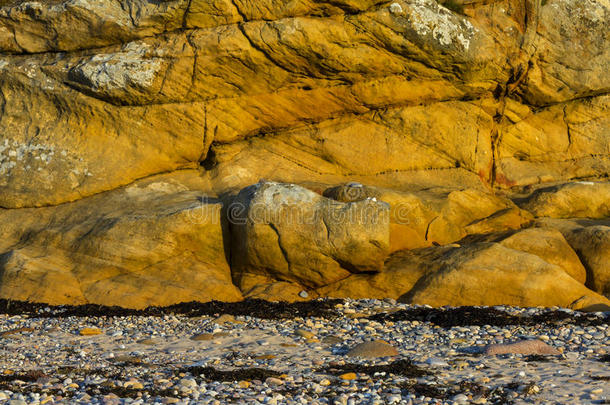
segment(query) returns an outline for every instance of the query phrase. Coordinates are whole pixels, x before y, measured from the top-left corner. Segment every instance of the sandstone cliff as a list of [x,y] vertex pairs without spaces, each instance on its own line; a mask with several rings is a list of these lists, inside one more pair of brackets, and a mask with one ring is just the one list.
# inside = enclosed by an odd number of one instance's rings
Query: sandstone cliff
[[[608,183],[599,182],[610,174],[610,3],[606,0],[514,0],[459,2],[449,9],[434,0],[294,0],[99,0],[0,1],[0,297],[59,303],[91,302],[135,306],[210,299],[237,300],[244,295],[296,299],[303,289],[314,295],[391,296],[431,304],[508,303],[523,305],[581,305],[608,303],[607,260],[585,247],[589,236],[605,247],[605,219],[610,218]],[[238,192],[262,180],[302,185],[297,194],[310,199],[299,208],[325,219],[299,228],[266,221],[264,227],[232,225],[227,210],[240,199]],[[508,246],[503,232],[541,225],[562,231],[549,237],[549,247],[535,251]],[[373,199],[379,201],[376,228],[359,222],[343,223],[333,213],[370,206]],[[542,217],[596,219],[581,230]],[[466,237],[484,234],[487,240],[459,242],[461,253],[443,250]],[[494,294],[488,285],[510,285],[515,294]],[[472,284],[488,291],[487,297],[464,292]],[[549,189],[545,186],[585,180],[594,180]],[[356,195],[349,191],[351,181],[361,184]],[[505,266],[493,262],[492,257],[507,259]],[[533,282],[542,294],[525,287]]]

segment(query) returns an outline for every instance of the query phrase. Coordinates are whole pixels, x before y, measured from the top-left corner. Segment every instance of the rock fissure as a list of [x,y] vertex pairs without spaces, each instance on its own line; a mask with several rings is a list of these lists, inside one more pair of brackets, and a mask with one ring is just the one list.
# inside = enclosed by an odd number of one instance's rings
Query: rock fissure
[[282,254],[287,267],[289,272],[292,266],[287,252],[285,248],[283,247],[282,240],[280,233],[278,229],[272,222],[268,223],[269,228],[275,232],[277,239],[277,243],[278,247]]
[[[231,3],[236,11],[239,15],[241,17],[242,21],[241,23],[245,23],[245,22],[249,21],[247,17],[241,10],[241,9],[237,3],[237,1],[235,0],[231,0]],[[240,24],[239,22],[238,24]]]
[[[189,13],[190,13],[192,5],[192,1],[194,0],[188,0],[187,5],[185,9],[184,13],[182,17],[182,29],[187,29],[188,27],[187,21]],[[134,23],[134,27],[136,26]]]

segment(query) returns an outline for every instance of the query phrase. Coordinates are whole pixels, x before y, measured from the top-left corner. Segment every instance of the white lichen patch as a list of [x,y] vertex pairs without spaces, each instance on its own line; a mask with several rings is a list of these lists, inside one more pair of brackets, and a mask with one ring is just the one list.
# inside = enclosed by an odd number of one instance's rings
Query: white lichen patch
[[128,27],[132,27],[132,20],[128,12],[122,8],[120,2],[117,0],[106,1],[94,0],[70,0],[64,4],[64,8],[79,8],[87,12],[93,13],[107,21],[111,21],[121,26]]
[[[28,172],[38,172],[43,170],[53,163],[68,164],[70,167],[75,165],[75,159],[71,159],[68,152],[64,150],[58,150],[55,146],[32,143],[22,143],[5,139],[3,143],[0,143],[0,176],[9,173],[14,169],[21,169]],[[80,173],[84,176],[92,176],[88,169],[80,169]]]
[[573,18],[596,24],[607,22],[608,16],[610,12],[610,2],[606,0],[559,0],[553,2],[551,5],[555,10],[563,12],[569,15]]
[[30,60],[17,65],[16,64],[17,69],[27,76],[27,77],[33,81],[32,84],[37,86],[45,90],[54,90],[55,88],[56,81],[48,76],[41,68],[41,66],[38,62],[34,60]]
[[81,16],[87,16],[92,14],[103,21],[112,22],[119,26],[130,28],[134,26],[128,10],[122,8],[119,0],[68,0],[64,1],[45,5],[35,1],[25,2],[11,8],[10,12],[14,16],[18,13],[35,18],[39,20],[51,20],[67,14],[75,14]]
[[469,49],[472,40],[477,30],[467,19],[456,15],[433,0],[413,0],[410,4],[409,22],[418,35],[424,37],[431,37],[442,46],[455,46],[460,47],[465,50]]
[[392,3],[389,8],[389,9],[392,14],[402,14],[403,12],[403,10],[400,4],[398,3]]
[[151,194],[174,194],[179,192],[188,191],[187,187],[181,184],[172,182],[158,181],[159,182],[154,182],[143,187],[139,185],[133,185],[126,188],[126,193],[131,197],[138,197],[140,196],[147,197]]
[[120,52],[108,54],[98,54],[75,67],[74,72],[83,79],[87,80],[87,85],[94,90],[110,90],[132,88],[147,89],[151,87],[157,74],[162,66],[162,59],[155,57],[147,57],[149,46],[143,43],[131,43],[126,46]]
[[14,8],[14,9],[24,13],[27,13],[29,15],[39,15],[43,12],[44,8],[43,4],[39,2],[35,1],[28,1],[30,2],[25,2],[18,4],[18,6]]
[[5,60],[0,59],[0,70],[4,70],[5,67],[8,66],[9,62]]

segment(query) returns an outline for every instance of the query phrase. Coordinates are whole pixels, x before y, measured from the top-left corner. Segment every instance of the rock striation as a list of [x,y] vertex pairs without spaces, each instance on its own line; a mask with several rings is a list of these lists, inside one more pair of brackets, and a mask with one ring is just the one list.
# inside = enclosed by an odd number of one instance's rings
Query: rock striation
[[[0,297],[55,303],[93,303],[139,307],[193,300],[240,300],[243,296],[293,300],[319,296],[389,297],[433,305],[488,304],[587,306],[608,304],[607,241],[610,159],[610,6],[606,0],[456,1],[451,10],[434,0],[254,0],[38,0],[0,0]],[[315,220],[287,222],[287,204]],[[251,213],[275,217],[254,222]]]

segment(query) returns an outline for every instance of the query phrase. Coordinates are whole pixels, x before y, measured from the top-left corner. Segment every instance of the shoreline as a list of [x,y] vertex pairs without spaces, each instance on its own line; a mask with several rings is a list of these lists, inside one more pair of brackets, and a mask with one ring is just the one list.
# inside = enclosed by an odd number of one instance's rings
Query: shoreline
[[[237,304],[184,304],[167,308],[189,310],[192,316],[165,313],[157,308],[158,316],[117,315],[111,316],[66,316],[77,307],[49,307],[34,305],[29,315],[0,315],[0,328],[3,344],[0,353],[0,400],[20,401],[12,404],[75,403],[158,403],[217,404],[232,403],[405,404],[530,403],[589,404],[608,403],[609,356],[610,330],[608,326],[609,313],[582,313],[565,309],[521,308],[504,306],[436,308],[399,304],[392,300],[347,300],[284,304],[250,300],[245,303],[272,317],[274,309],[282,308],[275,320],[241,315]],[[560,353],[553,356],[538,353],[485,355],[487,345],[525,341],[541,341]],[[381,351],[382,357],[353,357],[348,354],[362,342],[385,341],[396,353]]]

